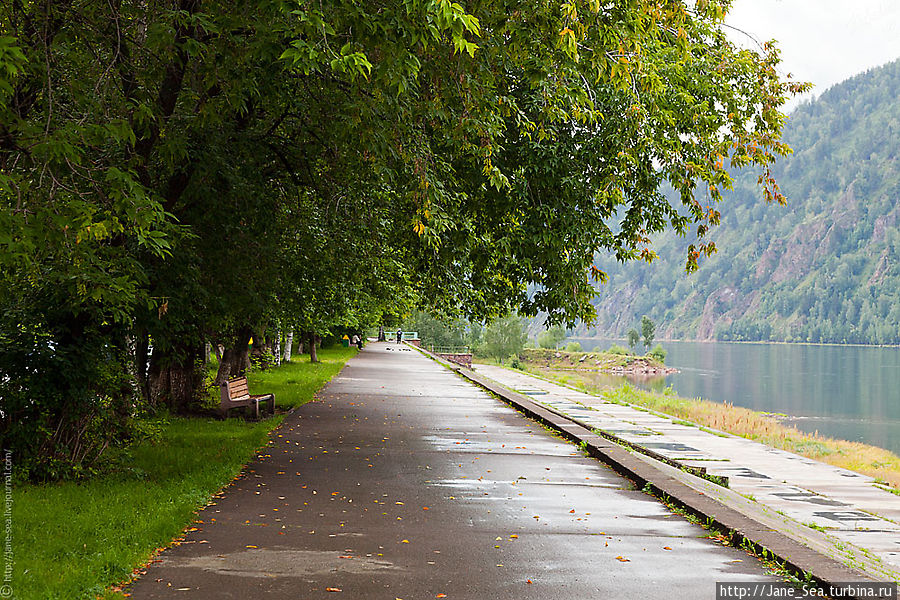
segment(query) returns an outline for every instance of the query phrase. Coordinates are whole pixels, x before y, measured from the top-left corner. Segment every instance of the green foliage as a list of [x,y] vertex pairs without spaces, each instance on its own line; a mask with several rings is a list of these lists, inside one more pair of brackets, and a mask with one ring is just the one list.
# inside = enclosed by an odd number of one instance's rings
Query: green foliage
[[[0,9],[0,304],[18,315],[3,319],[5,349],[25,358],[37,337],[50,339],[63,357],[79,356],[76,367],[46,396],[48,414],[63,419],[66,439],[77,439],[82,420],[68,408],[94,405],[100,413],[163,409],[186,413],[200,409],[203,346],[208,340],[230,351],[220,376],[242,367],[247,340],[290,329],[317,336],[397,319],[414,307],[478,322],[518,309],[522,315],[546,314],[550,324],[594,317],[592,279],[607,278],[592,262],[599,253],[624,262],[650,258],[649,237],[667,229],[691,236],[687,266],[714,249],[703,238],[719,214],[700,200],[717,201],[731,183],[730,167],[754,165],[762,171],[763,197],[780,200],[769,166],[788,149],[778,140],[784,116],[775,108],[801,86],[778,79],[778,49],[739,50],[722,31],[727,1],[588,4],[529,3],[511,11],[501,3],[462,4],[417,0],[371,3],[187,2],[179,7],[128,0],[109,3],[4,3]],[[28,397],[33,380],[22,360],[10,358],[9,392]],[[20,422],[3,413],[2,429],[33,453]],[[79,324],[69,334],[60,333],[60,323]],[[676,192],[670,199],[660,191],[666,181]],[[29,335],[13,334],[20,322]]]
[[580,343],[576,341],[571,341],[566,346],[566,352],[581,352],[582,348]]
[[648,316],[644,315],[641,320],[641,332],[643,339],[643,343],[648,350],[651,346],[655,336],[655,324]]
[[640,333],[636,329],[632,328],[627,332],[627,336],[628,344],[632,351],[634,350],[635,346],[639,343],[640,339]]
[[[653,266],[637,263],[625,265],[599,255],[596,266],[610,276],[598,305],[598,320],[593,326],[617,336],[627,333],[620,324],[632,322],[644,314],[658,315],[665,337],[696,339],[792,341],[790,342],[900,344],[900,236],[897,231],[900,168],[895,158],[900,137],[900,106],[894,101],[900,90],[900,62],[895,62],[854,77],[824,92],[819,98],[796,107],[785,127],[784,139],[795,151],[772,169],[790,205],[765,207],[756,200],[756,177],[735,174],[734,190],[727,192],[720,225],[708,235],[719,251],[704,261],[699,271],[685,277],[683,255],[690,240],[666,234],[653,240],[659,258]],[[577,333],[582,336],[588,327],[580,326]]]
[[483,343],[480,349],[480,354],[492,358],[504,359],[522,353],[527,337],[525,330],[525,320],[516,314],[493,320],[484,331],[483,338]]
[[126,405],[131,389],[131,379],[122,367],[124,360],[124,332],[121,327],[109,326],[98,332],[83,321],[68,321],[66,312],[47,310],[40,315],[6,307],[0,311],[0,399],[0,435],[4,447],[15,452],[17,476],[39,480],[80,478],[93,473],[100,457],[110,445],[126,444],[143,435],[136,425],[134,412]]
[[560,326],[553,326],[538,335],[537,342],[540,348],[545,348],[556,349],[566,336],[566,331]]
[[616,344],[614,344],[606,351],[611,354],[622,355],[628,355],[632,353],[628,349]]
[[661,345],[657,344],[653,349],[648,352],[648,355],[658,360],[659,362],[664,363],[667,355],[667,351],[663,349]]
[[464,346],[475,347],[480,340],[481,334],[480,326],[476,324],[474,327],[462,319],[440,318],[426,312],[415,310],[404,320],[401,326],[404,331],[416,331],[425,348],[433,346],[438,347],[460,347]]

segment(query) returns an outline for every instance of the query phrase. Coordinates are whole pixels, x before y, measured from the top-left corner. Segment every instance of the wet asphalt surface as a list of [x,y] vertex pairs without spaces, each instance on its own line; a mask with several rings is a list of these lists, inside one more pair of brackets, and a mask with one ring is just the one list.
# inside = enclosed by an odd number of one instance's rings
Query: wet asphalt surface
[[715,581],[775,581],[753,556],[723,545],[594,459],[583,456],[576,447],[556,437],[475,386],[414,351],[387,344],[369,344],[319,395],[320,400],[295,410],[272,435],[272,443],[214,503],[201,512],[182,543],[166,551],[131,588],[132,598],[414,599],[633,598],[715,598]]

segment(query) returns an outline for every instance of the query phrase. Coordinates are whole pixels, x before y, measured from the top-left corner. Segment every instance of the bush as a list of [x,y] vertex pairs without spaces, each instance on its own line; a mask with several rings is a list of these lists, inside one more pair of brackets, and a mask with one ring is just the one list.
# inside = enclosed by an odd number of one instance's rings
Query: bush
[[667,351],[662,348],[660,344],[658,344],[647,354],[661,362],[664,362],[667,355]]
[[576,341],[568,343],[566,347],[566,352],[581,352],[582,348],[580,343]]
[[86,318],[78,321],[62,311],[56,314],[48,310],[46,320],[30,319],[29,315],[10,309],[0,312],[0,438],[3,449],[11,451],[16,458],[14,477],[18,480],[44,481],[81,478],[94,474],[99,458],[108,448],[127,444],[143,435],[135,420],[134,395],[125,345],[126,331],[113,325],[97,326]]
[[484,330],[483,343],[479,349],[481,353],[491,358],[505,359],[521,352],[527,339],[524,319],[515,315],[511,315],[494,321]]
[[556,349],[561,342],[565,339],[566,333],[560,326],[554,326],[549,329],[544,331],[539,334],[537,340],[539,347],[547,349]]
[[622,346],[615,344],[613,344],[607,352],[613,354],[622,355],[626,355],[626,356],[630,354],[629,350]]

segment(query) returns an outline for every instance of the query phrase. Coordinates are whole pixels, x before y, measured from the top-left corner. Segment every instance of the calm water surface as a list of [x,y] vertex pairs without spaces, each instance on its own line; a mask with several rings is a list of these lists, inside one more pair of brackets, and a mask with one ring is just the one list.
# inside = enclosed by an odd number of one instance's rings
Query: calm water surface
[[[786,414],[791,425],[808,432],[818,432],[826,436],[864,442],[900,453],[900,349],[888,348],[778,344],[743,344],[712,342],[661,342],[668,353],[666,364],[680,369],[679,373],[638,385],[658,390],[670,384],[680,396],[706,398],[762,411]],[[606,349],[612,344],[609,340],[577,339],[585,350]]]

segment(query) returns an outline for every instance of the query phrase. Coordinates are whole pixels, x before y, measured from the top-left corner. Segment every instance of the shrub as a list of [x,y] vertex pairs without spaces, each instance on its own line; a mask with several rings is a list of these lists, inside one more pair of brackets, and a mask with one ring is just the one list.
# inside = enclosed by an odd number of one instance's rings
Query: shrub
[[628,355],[631,353],[626,348],[617,344],[613,344],[607,352],[612,354],[623,355]]
[[568,343],[566,347],[566,352],[581,352],[582,348],[580,343],[576,341]]
[[658,344],[647,354],[661,362],[664,362],[667,355],[667,351],[662,348],[660,344]]
[[527,339],[524,319],[515,315],[511,315],[494,321],[484,330],[483,343],[479,349],[481,353],[489,357],[503,359],[521,353]]
[[566,335],[565,330],[558,326],[554,326],[549,329],[540,333],[537,339],[538,344],[541,348],[550,349],[556,349],[560,343],[564,340]]

